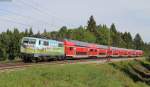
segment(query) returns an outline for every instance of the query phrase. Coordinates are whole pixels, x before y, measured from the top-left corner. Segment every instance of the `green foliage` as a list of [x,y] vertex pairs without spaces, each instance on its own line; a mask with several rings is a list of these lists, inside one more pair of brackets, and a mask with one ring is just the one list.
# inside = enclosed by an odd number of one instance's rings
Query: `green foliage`
[[116,28],[114,23],[113,23],[110,28],[110,32],[111,31],[116,34],[117,32]]
[[30,28],[29,31],[29,36],[32,36],[33,34],[32,28]]
[[96,27],[96,21],[95,21],[93,16],[91,16],[88,22],[87,30],[89,30],[89,31],[94,33],[95,34],[97,32]]
[[131,35],[130,32],[125,32],[122,36],[122,37],[126,44],[125,45],[126,48],[133,48],[133,40]]
[[126,44],[123,38],[122,37],[122,33],[121,33],[117,31],[114,23],[113,23],[110,28],[110,45],[116,47],[121,47],[125,48],[125,44]]
[[140,35],[138,34],[136,35],[134,39],[133,38],[130,33],[131,32],[121,32],[117,31],[117,29],[114,23],[110,26],[110,28],[106,25],[105,24],[101,25],[96,25],[96,22],[93,16],[91,16],[88,21],[86,29],[85,26],[81,26],[77,28],[74,28],[70,29],[65,26],[61,27],[59,31],[57,31],[47,32],[45,28],[43,33],[37,32],[39,33],[35,34],[33,33],[32,28],[27,29],[26,28],[24,32],[20,32],[17,28],[14,28],[13,31],[10,31],[9,28],[6,32],[2,32],[0,35],[0,60],[4,60],[9,59],[13,60],[14,59],[20,55],[20,39],[25,36],[31,36],[36,35],[37,37],[42,35],[51,39],[54,39],[63,41],[63,39],[70,39],[82,41],[87,42],[100,44],[105,45],[109,45],[117,47],[127,48],[132,49],[140,49],[145,51],[145,56],[150,56],[150,51],[149,53],[150,48],[150,44],[146,43],[144,43]]
[[135,48],[138,49],[142,49],[143,47],[144,42],[143,41],[140,35],[141,34],[136,34],[135,38],[134,39]]
[[25,32],[18,32],[20,31],[16,28],[15,27],[13,31],[10,31],[9,28],[6,32],[2,32],[0,35],[0,60],[4,60],[8,59],[11,60],[15,59],[15,58],[20,56],[20,41],[22,37],[27,36],[29,35],[28,30],[25,30]]
[[99,44],[108,45],[109,41],[108,43],[109,37],[109,28],[105,25],[98,25],[97,28],[98,33],[97,42]]

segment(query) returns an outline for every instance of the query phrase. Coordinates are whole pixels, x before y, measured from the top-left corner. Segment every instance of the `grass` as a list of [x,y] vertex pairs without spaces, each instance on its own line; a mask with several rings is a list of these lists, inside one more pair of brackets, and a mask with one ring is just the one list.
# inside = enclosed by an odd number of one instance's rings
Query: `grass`
[[0,64],[4,64],[11,63],[16,63],[22,61],[20,58],[16,58],[15,60],[9,60],[9,59],[2,61],[0,61]]
[[[119,62],[121,63],[107,64],[81,64],[71,65],[67,64],[63,65],[47,65],[39,66],[39,65],[24,69],[24,70],[9,71],[3,72],[0,73],[0,87],[148,87],[148,85],[142,82],[135,81],[131,78],[124,72],[119,69],[120,68],[116,68],[112,65],[116,64],[123,68],[124,67],[129,63],[127,62]],[[133,64],[135,63],[133,62],[132,62]]]

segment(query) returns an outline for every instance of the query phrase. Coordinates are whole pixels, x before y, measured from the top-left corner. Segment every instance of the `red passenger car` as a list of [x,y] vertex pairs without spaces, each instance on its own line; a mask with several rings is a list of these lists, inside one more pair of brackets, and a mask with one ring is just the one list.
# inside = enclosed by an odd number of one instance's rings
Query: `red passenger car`
[[72,40],[65,40],[64,43],[66,56],[69,57],[78,58],[93,57],[107,57],[107,55],[108,47],[103,45],[100,45],[92,44],[84,42]]
[[64,43],[65,49],[65,53],[67,57],[77,58],[81,58],[88,57],[89,53],[90,45],[89,43],[81,42],[82,41],[69,40],[65,40]]
[[97,45],[98,53],[97,57],[108,57],[108,51],[109,47],[104,45]]
[[95,57],[130,57],[141,56],[143,55],[143,51],[139,50],[126,49],[124,48],[111,47],[103,45],[99,45],[85,42],[78,41],[72,40],[64,40],[65,56],[73,58],[80,58]]

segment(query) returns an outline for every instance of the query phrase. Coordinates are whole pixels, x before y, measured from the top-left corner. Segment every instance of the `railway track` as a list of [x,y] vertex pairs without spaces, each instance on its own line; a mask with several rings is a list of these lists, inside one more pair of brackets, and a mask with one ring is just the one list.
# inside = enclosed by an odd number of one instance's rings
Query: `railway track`
[[130,60],[128,61],[132,60],[136,60],[134,59],[139,60],[143,59],[141,58],[116,58],[108,60],[107,58],[97,59],[99,58],[94,58],[92,59],[74,59],[76,60],[71,59],[60,61],[56,61],[46,62],[32,63],[22,63],[24,62],[16,63],[12,63],[4,64],[0,64],[0,71],[8,70],[21,69],[28,67],[30,67],[34,65],[47,65],[62,64],[82,64],[97,63],[105,63],[116,62]]

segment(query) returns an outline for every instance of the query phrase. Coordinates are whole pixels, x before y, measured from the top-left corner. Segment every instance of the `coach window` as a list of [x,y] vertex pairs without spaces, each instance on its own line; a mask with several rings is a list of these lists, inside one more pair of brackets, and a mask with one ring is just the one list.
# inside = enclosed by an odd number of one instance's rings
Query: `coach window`
[[43,44],[44,46],[48,46],[49,45],[48,41],[44,41]]
[[93,50],[94,49],[90,49],[91,53]]
[[70,51],[73,50],[73,47],[70,47]]
[[96,52],[97,52],[96,48],[95,51]]

